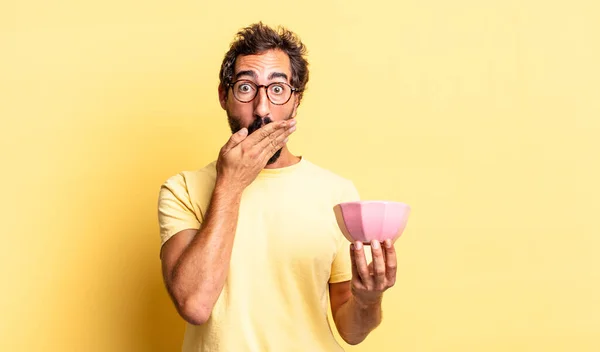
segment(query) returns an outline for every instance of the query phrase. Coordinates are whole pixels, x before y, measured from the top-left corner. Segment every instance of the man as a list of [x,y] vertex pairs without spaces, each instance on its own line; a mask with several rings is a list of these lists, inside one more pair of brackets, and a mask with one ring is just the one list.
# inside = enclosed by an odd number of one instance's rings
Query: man
[[350,344],[359,344],[381,321],[381,304],[383,292],[394,284],[396,275],[396,258],[393,243],[371,242],[372,263],[368,265],[364,245],[359,242],[350,245],[337,226],[332,206],[341,202],[360,200],[352,182],[291,153],[285,144],[296,128],[296,113],[308,80],[308,71],[304,45],[293,33],[285,29],[274,30],[259,23],[241,30],[222,63],[218,93],[222,108],[226,111],[232,134],[220,151],[217,160],[198,170],[182,172],[168,179],[161,187],[159,198],[159,219],[161,235],[161,258],[165,284],[178,312],[187,322],[183,351],[257,351],[314,352],[343,350],[334,338],[327,317],[327,302],[329,298],[335,325],[341,337]]

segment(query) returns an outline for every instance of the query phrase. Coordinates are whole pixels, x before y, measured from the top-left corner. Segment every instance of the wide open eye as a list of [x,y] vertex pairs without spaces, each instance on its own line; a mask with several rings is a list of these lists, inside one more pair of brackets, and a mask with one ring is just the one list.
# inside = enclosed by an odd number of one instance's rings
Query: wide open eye
[[240,82],[237,86],[237,92],[243,94],[251,94],[255,91],[255,87],[251,84],[246,82]]
[[286,87],[285,85],[275,84],[270,86],[270,92],[274,94],[275,95],[284,95],[286,92]]

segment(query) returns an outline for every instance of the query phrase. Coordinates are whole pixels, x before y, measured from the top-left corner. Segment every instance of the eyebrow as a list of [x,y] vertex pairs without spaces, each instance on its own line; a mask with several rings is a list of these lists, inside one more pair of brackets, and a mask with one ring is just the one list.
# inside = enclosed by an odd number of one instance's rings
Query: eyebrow
[[287,81],[288,80],[288,76],[285,73],[281,72],[273,72],[268,76],[268,80],[271,80],[275,78],[283,78]]
[[[235,79],[238,79],[243,76],[249,76],[253,78],[253,79],[257,79],[257,75],[254,71],[250,70],[239,71],[235,76]],[[284,78],[287,82],[288,78],[287,74],[281,72],[273,72],[271,73],[270,73],[267,79],[271,80],[275,78]]]
[[242,76],[250,76],[255,79],[257,78],[257,76],[255,72],[250,70],[239,71],[235,76],[235,79],[239,79]]

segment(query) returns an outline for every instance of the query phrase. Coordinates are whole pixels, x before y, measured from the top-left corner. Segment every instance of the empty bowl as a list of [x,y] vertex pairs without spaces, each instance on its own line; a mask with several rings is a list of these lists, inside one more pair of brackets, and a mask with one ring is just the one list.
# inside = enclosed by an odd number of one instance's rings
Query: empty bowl
[[410,211],[410,206],[399,202],[370,200],[372,201],[361,201],[340,203],[334,206],[334,211],[338,225],[346,238],[351,242],[360,241],[367,245],[373,240],[381,242],[390,239],[394,242],[399,238],[405,229]]

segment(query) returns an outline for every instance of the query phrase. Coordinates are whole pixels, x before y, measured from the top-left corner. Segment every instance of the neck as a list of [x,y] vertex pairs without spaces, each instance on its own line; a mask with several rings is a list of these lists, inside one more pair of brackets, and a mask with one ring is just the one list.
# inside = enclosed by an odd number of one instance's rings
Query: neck
[[286,167],[293,165],[299,162],[300,161],[300,157],[293,155],[286,146],[282,149],[280,157],[277,160],[277,161],[272,164],[265,166],[265,169],[274,169]]

